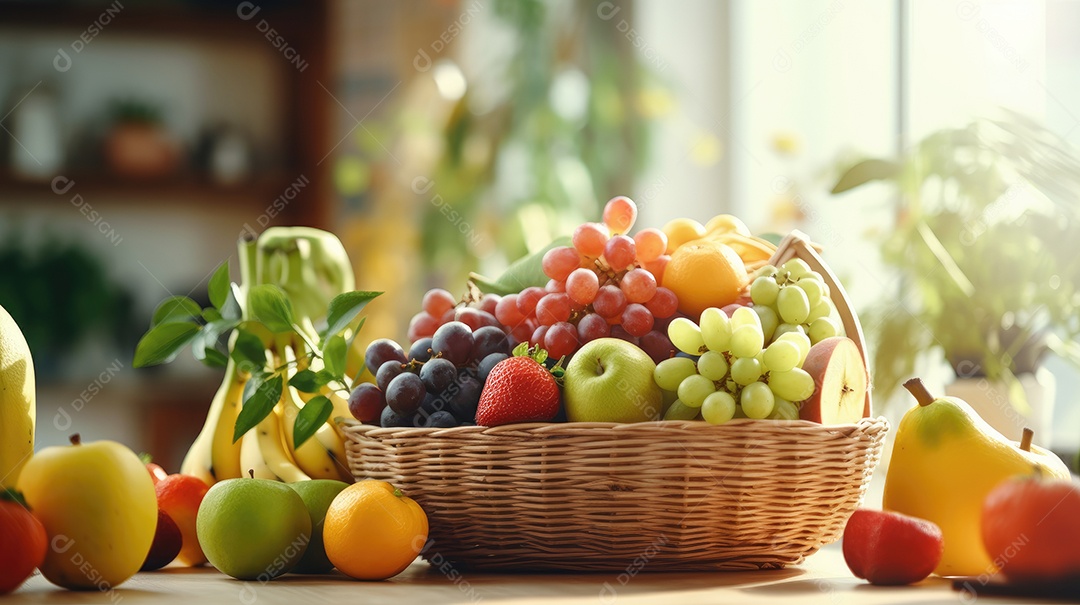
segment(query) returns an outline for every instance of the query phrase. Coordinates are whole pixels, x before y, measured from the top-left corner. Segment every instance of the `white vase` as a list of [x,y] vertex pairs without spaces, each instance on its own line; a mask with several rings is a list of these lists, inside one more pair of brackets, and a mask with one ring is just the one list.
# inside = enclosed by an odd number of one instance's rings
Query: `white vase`
[[1044,367],[1040,367],[1033,373],[1021,374],[1018,378],[1027,399],[1027,410],[1022,409],[1023,403],[1010,401],[1007,385],[1000,381],[991,381],[984,377],[958,378],[952,383],[945,386],[946,395],[957,397],[967,402],[992,426],[1008,438],[1017,441],[1021,439],[1023,428],[1031,428],[1034,432],[1033,443],[1048,449],[1052,431],[1052,415],[1056,392],[1056,382],[1053,374]]

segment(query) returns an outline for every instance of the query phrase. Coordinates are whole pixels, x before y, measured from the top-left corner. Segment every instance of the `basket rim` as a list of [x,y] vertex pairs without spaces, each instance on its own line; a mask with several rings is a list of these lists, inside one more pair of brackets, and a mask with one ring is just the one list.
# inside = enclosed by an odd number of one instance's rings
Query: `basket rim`
[[806,420],[781,420],[740,418],[731,420],[721,425],[712,425],[703,420],[662,420],[631,423],[591,422],[539,422],[510,424],[491,427],[479,426],[462,426],[442,428],[434,427],[383,427],[365,424],[353,418],[339,416],[334,418],[335,423],[344,430],[372,436],[392,436],[396,434],[423,436],[438,434],[443,435],[463,436],[472,434],[483,435],[526,432],[539,434],[558,433],[564,430],[605,430],[617,432],[630,432],[642,429],[654,430],[666,428],[684,430],[699,428],[717,431],[728,428],[751,428],[795,430],[799,432],[845,432],[878,427],[888,430],[890,422],[883,416],[861,418],[857,423],[839,424],[822,424]]

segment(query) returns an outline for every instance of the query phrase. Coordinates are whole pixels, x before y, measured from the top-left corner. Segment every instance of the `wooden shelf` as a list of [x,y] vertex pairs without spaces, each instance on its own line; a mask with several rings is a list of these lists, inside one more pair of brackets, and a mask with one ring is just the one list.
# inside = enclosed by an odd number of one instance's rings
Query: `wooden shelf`
[[[130,181],[99,173],[66,174],[77,182],[78,192],[85,197],[98,193],[116,198],[180,199],[202,205],[250,203],[263,208],[278,197],[301,173],[310,181],[277,219],[282,222],[329,228],[334,218],[330,168],[333,163],[321,161],[333,147],[331,112],[335,103],[324,88],[333,85],[329,44],[329,3],[325,0],[265,0],[254,4],[258,13],[239,15],[237,3],[217,3],[212,0],[158,1],[143,3],[124,3],[121,9],[113,1],[0,0],[0,26],[37,34],[67,30],[86,31],[91,27],[99,30],[94,36],[160,39],[171,37],[194,45],[220,42],[249,44],[269,53],[280,53],[277,40],[284,40],[305,63],[301,69],[283,56],[274,63],[284,78],[285,119],[279,144],[286,154],[280,174],[233,186],[218,185],[192,174],[158,181]],[[52,192],[51,179],[31,181],[0,173],[0,206],[14,194],[69,201],[74,189],[61,196]],[[111,6],[115,14],[104,15]]]
[[266,35],[255,26],[263,19],[277,31],[283,33],[295,31],[304,24],[305,3],[280,1],[256,3],[260,8],[258,13],[246,20],[240,17],[236,3],[184,2],[123,3],[122,8],[109,1],[97,0],[91,3],[50,0],[35,2],[0,0],[0,9],[4,16],[2,26],[55,30],[60,29],[77,29],[81,31],[93,25],[111,34],[170,35],[228,40],[258,40]]
[[181,175],[161,179],[145,180],[132,180],[101,173],[74,173],[66,176],[67,180],[57,186],[70,188],[61,193],[54,192],[51,178],[38,180],[24,178],[0,171],[0,204],[11,201],[18,197],[32,197],[37,201],[54,201],[58,203],[68,203],[75,194],[81,195],[87,202],[94,203],[96,198],[128,199],[137,198],[172,200],[181,199],[187,203],[203,205],[235,204],[257,206],[264,206],[282,194],[291,181],[287,179],[267,176],[231,185],[219,184],[194,175]]

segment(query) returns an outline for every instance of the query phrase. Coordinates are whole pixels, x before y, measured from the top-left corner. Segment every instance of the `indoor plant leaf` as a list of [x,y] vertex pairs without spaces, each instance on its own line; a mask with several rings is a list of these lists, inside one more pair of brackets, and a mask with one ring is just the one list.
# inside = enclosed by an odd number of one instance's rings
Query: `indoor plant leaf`
[[525,288],[532,286],[543,287],[550,280],[542,271],[542,260],[547,251],[560,246],[568,246],[572,243],[570,237],[559,237],[543,248],[534,253],[521,258],[514,262],[497,279],[491,279],[476,273],[470,273],[470,278],[483,292],[504,295],[519,292]]

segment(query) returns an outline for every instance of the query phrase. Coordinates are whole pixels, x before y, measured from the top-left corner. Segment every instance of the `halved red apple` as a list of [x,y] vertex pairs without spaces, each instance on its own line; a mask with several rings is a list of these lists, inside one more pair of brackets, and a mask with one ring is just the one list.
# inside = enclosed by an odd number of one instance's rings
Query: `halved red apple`
[[825,424],[848,424],[858,422],[867,412],[865,403],[869,380],[868,373],[858,346],[848,337],[838,336],[824,339],[812,346],[807,355],[802,368],[814,378],[816,387],[814,394],[801,404],[800,415],[802,419]]

